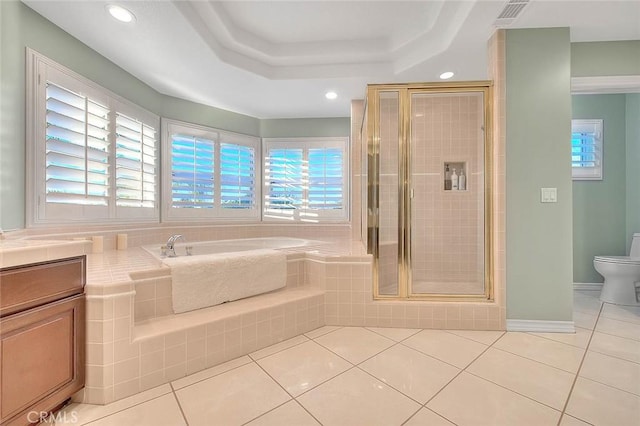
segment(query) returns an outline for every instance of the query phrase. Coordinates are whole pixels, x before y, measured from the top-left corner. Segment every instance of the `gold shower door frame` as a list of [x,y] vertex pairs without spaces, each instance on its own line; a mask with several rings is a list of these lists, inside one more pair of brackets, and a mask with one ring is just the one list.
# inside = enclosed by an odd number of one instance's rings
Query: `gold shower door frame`
[[[493,291],[493,234],[492,229],[493,185],[492,110],[492,81],[471,81],[469,82],[382,84],[371,84],[367,86],[366,108],[367,144],[367,172],[368,176],[367,191],[367,250],[374,257],[373,280],[373,291],[374,299],[383,300],[479,301],[492,301],[494,296]],[[409,290],[412,282],[411,243],[411,174],[409,156],[411,149],[411,95],[422,93],[483,93],[484,112],[484,294],[425,294],[411,294]],[[379,288],[380,240],[379,201],[380,169],[380,93],[397,93],[399,102],[398,115],[398,276],[398,293],[393,295],[381,294]]]

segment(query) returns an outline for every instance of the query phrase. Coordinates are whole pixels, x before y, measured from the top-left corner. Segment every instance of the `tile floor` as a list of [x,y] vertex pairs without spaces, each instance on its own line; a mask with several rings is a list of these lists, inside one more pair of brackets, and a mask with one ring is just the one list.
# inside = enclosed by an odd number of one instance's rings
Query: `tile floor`
[[457,331],[346,327],[325,327],[106,406],[74,404],[66,408],[66,418],[76,424],[131,426],[160,425],[275,425],[279,426],[328,425],[368,426],[379,425],[515,425],[520,426],[567,425],[640,425],[640,308],[603,305],[597,300],[598,292],[575,292],[576,334]]

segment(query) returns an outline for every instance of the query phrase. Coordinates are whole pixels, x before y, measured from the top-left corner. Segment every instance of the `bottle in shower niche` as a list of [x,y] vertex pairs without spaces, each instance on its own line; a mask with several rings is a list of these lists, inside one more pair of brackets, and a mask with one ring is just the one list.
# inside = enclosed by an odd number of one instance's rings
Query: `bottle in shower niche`
[[450,190],[452,189],[451,174],[448,163],[446,165],[445,173],[444,188],[446,190]]
[[459,178],[457,174],[456,173],[456,168],[453,168],[453,171],[451,177],[451,189],[454,190],[454,191],[459,189]]
[[464,173],[464,169],[461,169],[460,174],[458,177],[458,189],[462,191],[466,190],[466,177]]

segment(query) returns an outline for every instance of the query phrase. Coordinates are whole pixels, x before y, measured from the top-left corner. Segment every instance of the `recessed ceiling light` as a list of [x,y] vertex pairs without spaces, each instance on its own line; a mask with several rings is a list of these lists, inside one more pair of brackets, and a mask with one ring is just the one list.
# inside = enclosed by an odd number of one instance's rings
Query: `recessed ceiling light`
[[128,23],[135,21],[135,16],[128,10],[120,6],[116,5],[109,5],[106,7],[111,16],[119,21],[123,22]]
[[333,91],[330,91],[326,93],[325,96],[327,99],[332,100],[336,99],[338,95],[337,94],[337,93]]
[[452,78],[454,75],[454,73],[449,71],[450,72],[445,72],[440,75],[440,79],[442,79],[444,80]]

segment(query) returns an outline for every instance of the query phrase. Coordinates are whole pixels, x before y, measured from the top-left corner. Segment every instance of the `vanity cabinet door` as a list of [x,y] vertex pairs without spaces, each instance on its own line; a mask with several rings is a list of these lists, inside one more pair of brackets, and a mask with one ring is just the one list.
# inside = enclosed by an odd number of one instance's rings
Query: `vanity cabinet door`
[[0,412],[2,425],[25,425],[37,417],[40,412],[54,409],[71,394],[81,389],[84,383],[85,295],[79,295],[6,317],[0,320]]

